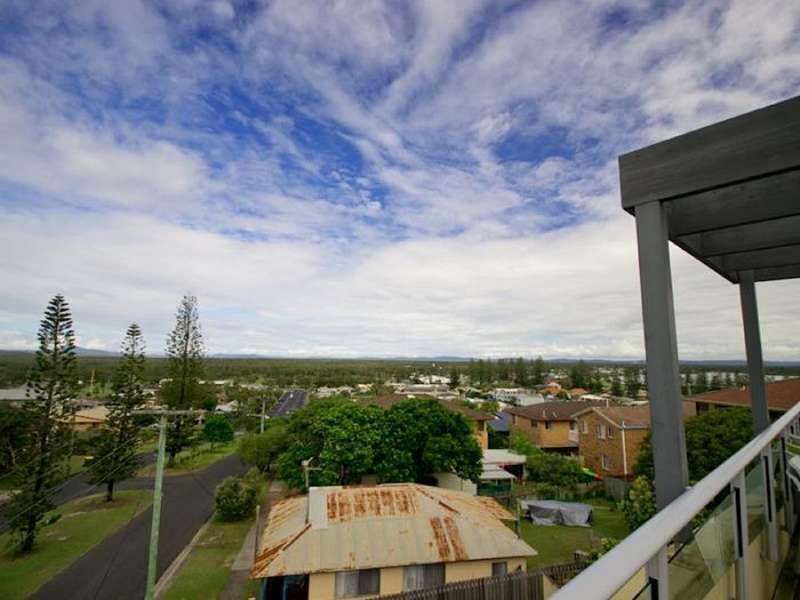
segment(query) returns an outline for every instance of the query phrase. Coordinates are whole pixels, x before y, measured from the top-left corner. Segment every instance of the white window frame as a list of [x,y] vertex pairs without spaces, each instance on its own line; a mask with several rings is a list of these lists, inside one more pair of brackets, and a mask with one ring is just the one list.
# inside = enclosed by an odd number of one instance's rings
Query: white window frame
[[598,439],[606,439],[606,428],[604,424],[600,423],[596,425],[596,435]]
[[614,439],[615,432],[613,426],[607,426],[606,429],[606,433],[607,439]]
[[608,455],[604,454],[601,454],[601,466],[603,470],[608,471],[611,469],[611,461]]
[[[380,569],[361,569],[363,570],[340,571],[335,573],[335,599],[354,598],[365,596],[376,596],[380,594]],[[362,589],[366,586],[362,584],[361,578],[373,573],[377,573],[376,581],[377,585],[377,589],[373,590]],[[347,578],[356,578],[355,582],[348,582],[344,580]]]

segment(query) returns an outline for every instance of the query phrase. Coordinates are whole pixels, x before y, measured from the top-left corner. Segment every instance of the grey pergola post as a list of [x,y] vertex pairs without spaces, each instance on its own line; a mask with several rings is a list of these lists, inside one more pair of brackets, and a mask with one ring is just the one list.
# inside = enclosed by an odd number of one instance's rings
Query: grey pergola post
[[652,201],[635,207],[648,384],[651,419],[651,432],[654,458],[656,502],[660,510],[685,491],[688,481],[688,474],[680,383],[668,238],[666,209],[659,201]]
[[[754,274],[752,270],[739,272],[739,283],[750,390],[754,433],[758,434],[768,428],[770,421],[765,386],[763,361]],[[764,511],[767,535],[767,559],[774,561],[779,560],[779,547],[776,505],[774,493],[774,466],[771,448],[767,447],[761,454],[761,467],[764,484]]]
[[758,312],[754,278],[754,273],[750,270],[739,272],[739,284],[749,381],[752,408],[753,428],[756,435],[768,427],[770,422],[765,389],[763,361]]

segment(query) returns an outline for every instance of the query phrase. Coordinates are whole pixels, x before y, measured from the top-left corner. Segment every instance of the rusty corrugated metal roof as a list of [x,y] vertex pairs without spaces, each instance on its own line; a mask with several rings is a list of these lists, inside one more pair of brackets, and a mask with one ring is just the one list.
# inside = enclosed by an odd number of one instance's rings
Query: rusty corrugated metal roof
[[515,518],[491,498],[473,496],[460,492],[415,484],[393,484],[369,487],[311,487],[309,495],[287,499],[273,505],[251,573],[252,577],[260,577],[469,560],[531,556],[537,553],[512,532],[502,521]]

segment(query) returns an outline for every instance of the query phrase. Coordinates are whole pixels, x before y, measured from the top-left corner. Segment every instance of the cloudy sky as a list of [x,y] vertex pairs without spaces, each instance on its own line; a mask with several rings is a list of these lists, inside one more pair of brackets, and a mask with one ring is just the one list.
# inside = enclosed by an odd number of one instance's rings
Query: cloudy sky
[[[80,345],[115,350],[128,322],[140,322],[152,351],[161,351],[180,296],[189,290],[197,296],[210,352],[255,352],[276,355],[401,355],[642,357],[643,345],[633,219],[619,208],[617,154],[798,94],[800,87],[800,4],[796,0],[513,2],[471,0],[400,2],[193,1],[4,1],[0,12],[0,348],[31,348],[42,309],[51,295],[63,292],[72,304]],[[682,358],[743,357],[738,290],[676,250],[673,254],[680,349]],[[799,282],[759,284],[766,359],[800,359]]]

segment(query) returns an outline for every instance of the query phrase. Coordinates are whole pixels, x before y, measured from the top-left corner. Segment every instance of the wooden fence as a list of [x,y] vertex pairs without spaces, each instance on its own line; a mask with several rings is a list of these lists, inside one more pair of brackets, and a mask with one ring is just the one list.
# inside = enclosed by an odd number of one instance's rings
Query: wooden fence
[[381,596],[381,600],[544,600],[544,584],[543,579],[546,575],[552,582],[560,587],[586,567],[584,561],[554,565],[536,570],[515,572],[505,575],[456,582],[432,588],[399,593],[394,595]]

